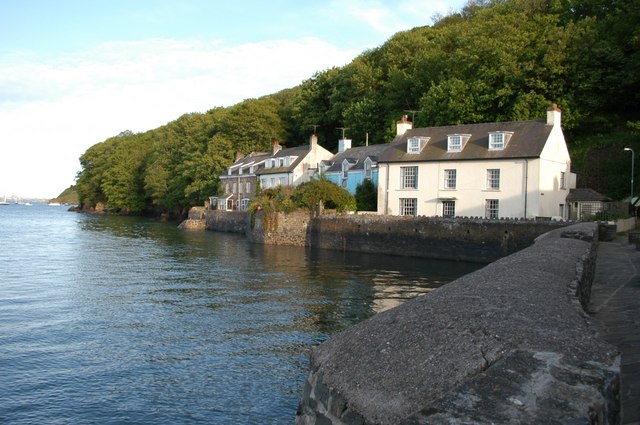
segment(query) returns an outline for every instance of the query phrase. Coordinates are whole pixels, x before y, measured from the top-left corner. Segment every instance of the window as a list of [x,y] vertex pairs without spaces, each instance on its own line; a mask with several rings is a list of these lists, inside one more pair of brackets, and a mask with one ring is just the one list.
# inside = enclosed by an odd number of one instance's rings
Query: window
[[417,215],[417,198],[400,198],[399,203],[400,201],[400,206],[399,211],[401,216],[409,215],[413,215],[413,216]]
[[287,177],[280,177],[279,182],[280,185],[287,185]]
[[401,176],[400,189],[418,189],[418,166],[413,166],[411,167],[401,167]]
[[232,193],[236,193],[237,191],[237,183],[234,182],[233,184],[233,188]]
[[368,158],[367,158],[364,163],[365,179],[366,179],[370,180],[372,176],[372,163],[370,159]]
[[565,205],[563,204],[559,204],[559,218],[560,216],[563,220],[564,219]]
[[495,219],[499,218],[499,200],[495,199],[487,199],[486,201],[485,212],[485,217],[489,219]]
[[345,159],[342,163],[342,178],[345,179],[347,178],[349,168],[349,164],[347,160]]
[[251,182],[246,182],[246,189],[245,193],[250,194],[251,192]]
[[241,175],[243,174],[243,170],[241,166],[238,171],[238,174]]
[[276,179],[272,177],[271,179],[270,177],[270,187],[275,187],[276,185]]
[[427,143],[430,137],[411,137],[407,139],[407,154],[419,154]]
[[409,138],[407,142],[407,153],[412,154],[416,154],[420,153],[420,139],[418,138]]
[[489,149],[492,150],[500,150],[504,149],[505,145],[504,140],[504,134],[502,133],[490,133],[489,138]]
[[241,200],[241,210],[242,210],[246,211],[248,208],[249,202],[250,204],[250,200],[251,199],[245,198]]
[[499,190],[500,188],[500,169],[488,169],[487,172],[487,189],[490,190]]
[[457,173],[456,169],[445,169],[444,172],[444,188],[447,189],[456,189],[456,177]]
[[448,151],[451,151],[458,152],[462,150],[462,139],[461,135],[452,135],[448,136]]
[[225,188],[225,193],[229,193],[230,191],[230,187],[229,183],[226,183]]
[[285,162],[284,158],[279,158],[278,163],[279,167],[283,167],[285,163]]
[[443,201],[443,217],[454,217],[455,215],[455,201]]
[[560,175],[560,188],[562,189],[566,189],[566,183],[565,172],[561,172]]
[[495,132],[489,133],[489,147],[488,145],[489,150],[503,150],[507,145],[513,133],[504,131]]
[[242,183],[238,183],[239,193],[241,194],[243,193],[244,185]]

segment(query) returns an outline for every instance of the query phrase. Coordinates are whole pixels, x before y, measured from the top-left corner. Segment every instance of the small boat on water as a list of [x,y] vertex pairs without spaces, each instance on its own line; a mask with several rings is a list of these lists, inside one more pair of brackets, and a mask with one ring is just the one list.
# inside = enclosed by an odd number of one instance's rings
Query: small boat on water
[[4,199],[3,201],[0,201],[0,205],[9,205],[9,202],[8,204],[6,196],[5,194]]

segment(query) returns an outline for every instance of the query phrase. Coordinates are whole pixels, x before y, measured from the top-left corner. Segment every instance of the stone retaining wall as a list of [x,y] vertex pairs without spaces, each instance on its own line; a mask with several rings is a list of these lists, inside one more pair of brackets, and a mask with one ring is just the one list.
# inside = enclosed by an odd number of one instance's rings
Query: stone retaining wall
[[242,211],[229,211],[209,210],[205,210],[203,214],[206,222],[206,229],[216,231],[238,233],[246,233],[249,221],[250,215],[248,212]]
[[317,248],[430,258],[488,263],[531,245],[537,236],[549,231],[567,226],[566,222],[549,221],[493,220],[470,218],[405,217],[370,215],[331,214],[313,218],[306,212],[267,214],[259,212],[252,218],[249,212],[207,210],[190,213],[190,218],[204,216],[207,230],[244,233],[251,242],[272,245],[312,246]]
[[545,423],[583,423],[614,424],[619,420],[619,357],[615,348],[598,337],[581,307],[587,300],[594,274],[597,224],[585,223],[554,231],[538,239],[535,244],[398,307],[379,314],[335,336],[315,349],[311,356],[311,369],[297,413],[296,424],[360,424]]
[[310,246],[322,248],[421,257],[425,258],[455,260],[488,263],[527,247],[540,235],[551,230],[565,227],[568,223],[555,221],[495,220],[471,218],[406,217],[370,215],[325,215],[313,220],[309,230]]

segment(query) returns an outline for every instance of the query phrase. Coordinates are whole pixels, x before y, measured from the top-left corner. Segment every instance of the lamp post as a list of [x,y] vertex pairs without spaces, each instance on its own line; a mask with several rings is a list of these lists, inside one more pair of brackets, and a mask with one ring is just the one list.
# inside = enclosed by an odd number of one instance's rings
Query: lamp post
[[634,162],[635,154],[632,148],[625,147],[623,151],[630,151],[632,155],[631,162],[631,189],[630,204],[633,205],[633,196],[634,176]]

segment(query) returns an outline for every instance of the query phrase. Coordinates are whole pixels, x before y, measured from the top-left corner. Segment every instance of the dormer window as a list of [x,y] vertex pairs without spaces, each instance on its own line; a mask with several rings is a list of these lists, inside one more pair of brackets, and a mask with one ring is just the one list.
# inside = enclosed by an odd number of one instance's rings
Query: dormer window
[[454,134],[448,135],[447,152],[459,152],[463,150],[467,142],[471,136],[470,134]]
[[342,178],[346,180],[347,176],[349,168],[349,163],[345,158],[342,163]]
[[448,151],[453,151],[458,152],[462,150],[462,139],[460,135],[452,135],[448,136]]
[[428,137],[412,137],[407,139],[407,154],[419,154],[427,143],[429,139]]
[[228,168],[228,175],[231,175],[232,173],[232,169],[230,168]]
[[364,169],[365,179],[366,179],[370,180],[372,176],[372,161],[370,158],[366,158],[364,162]]
[[243,171],[242,167],[240,167],[238,173],[240,175],[244,174],[243,173]]
[[513,133],[507,132],[493,132],[489,134],[489,147],[488,145],[489,150],[503,150],[507,145],[510,138]]

